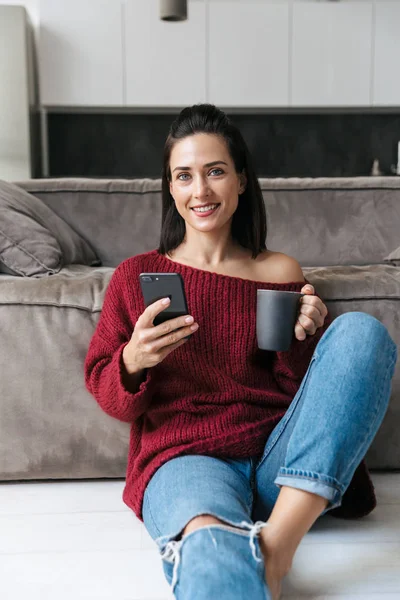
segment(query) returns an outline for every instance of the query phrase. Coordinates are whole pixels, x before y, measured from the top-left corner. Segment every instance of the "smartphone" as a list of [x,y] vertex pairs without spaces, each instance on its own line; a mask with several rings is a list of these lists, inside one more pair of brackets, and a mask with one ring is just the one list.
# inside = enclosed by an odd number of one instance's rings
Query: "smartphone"
[[169,297],[171,301],[169,305],[160,313],[154,318],[153,324],[157,325],[175,317],[189,315],[186,297],[182,278],[179,273],[140,273],[139,277],[142,292],[146,307],[155,302],[163,298]]

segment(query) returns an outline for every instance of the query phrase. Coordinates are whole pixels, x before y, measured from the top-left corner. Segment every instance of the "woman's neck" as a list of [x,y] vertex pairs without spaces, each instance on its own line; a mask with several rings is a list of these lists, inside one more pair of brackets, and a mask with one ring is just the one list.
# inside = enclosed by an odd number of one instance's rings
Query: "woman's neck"
[[251,251],[242,247],[234,247],[227,249],[216,249],[208,252],[191,249],[179,247],[168,254],[168,257],[176,261],[203,269],[216,269],[226,264],[244,260],[251,257]]

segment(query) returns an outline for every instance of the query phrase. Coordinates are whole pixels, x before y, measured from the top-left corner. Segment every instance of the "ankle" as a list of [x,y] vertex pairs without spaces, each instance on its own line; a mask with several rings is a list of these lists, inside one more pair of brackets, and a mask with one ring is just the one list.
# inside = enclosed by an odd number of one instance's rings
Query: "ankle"
[[294,543],[293,540],[285,540],[283,536],[271,526],[263,528],[260,533],[260,546],[266,560],[274,571],[283,577],[289,572],[292,567],[292,563],[294,555],[298,546],[298,543]]

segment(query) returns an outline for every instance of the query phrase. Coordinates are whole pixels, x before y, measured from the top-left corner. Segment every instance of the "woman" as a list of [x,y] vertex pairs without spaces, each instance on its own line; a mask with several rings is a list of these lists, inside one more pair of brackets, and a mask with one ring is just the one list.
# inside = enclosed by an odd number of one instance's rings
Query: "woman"
[[[376,506],[373,487],[363,459],[383,419],[389,400],[397,348],[384,326],[376,318],[361,312],[346,313],[332,321],[324,304],[304,278],[299,263],[292,257],[266,248],[266,219],[263,199],[247,147],[239,131],[222,111],[211,105],[198,105],[184,109],[173,123],[165,146],[162,186],[163,203],[160,248],[122,261],[115,271],[107,290],[103,309],[85,361],[85,382],[102,409],[114,418],[132,423],[126,482],[123,497],[158,544],[166,577],[177,599],[278,599],[283,578],[288,572],[301,539],[319,516],[328,513],[348,518],[366,515]],[[256,291],[261,288],[304,292],[290,350],[284,353],[258,350],[255,328]],[[183,277],[190,314],[153,326],[153,319],[166,307],[161,299],[145,309],[138,282],[140,272],[179,272]]]

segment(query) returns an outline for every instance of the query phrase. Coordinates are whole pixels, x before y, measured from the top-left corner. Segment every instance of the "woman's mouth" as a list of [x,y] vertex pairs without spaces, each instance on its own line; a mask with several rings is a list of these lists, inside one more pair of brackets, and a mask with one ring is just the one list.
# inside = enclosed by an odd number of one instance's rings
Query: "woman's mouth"
[[220,205],[221,204],[210,204],[200,208],[191,208],[191,209],[196,215],[197,216],[202,217],[206,217],[212,214],[217,210]]

